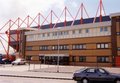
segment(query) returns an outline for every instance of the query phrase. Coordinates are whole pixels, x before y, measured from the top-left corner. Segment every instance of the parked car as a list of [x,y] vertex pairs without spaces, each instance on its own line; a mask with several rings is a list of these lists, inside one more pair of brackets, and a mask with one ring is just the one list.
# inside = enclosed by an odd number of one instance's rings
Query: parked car
[[25,65],[26,63],[27,62],[23,59],[19,58],[20,59],[16,59],[16,60],[12,62],[12,65]]
[[12,61],[7,58],[3,58],[2,60],[2,64],[11,64]]
[[11,62],[15,60],[15,56],[13,55],[9,55],[9,57],[6,56],[8,55],[4,55],[0,54],[0,64],[11,64]]
[[73,74],[73,79],[79,83],[79,82],[83,83],[98,82],[102,82],[100,83],[106,82],[104,83],[109,82],[116,83],[120,83],[120,74],[109,73],[108,71],[102,68],[85,68],[81,69],[77,71]]

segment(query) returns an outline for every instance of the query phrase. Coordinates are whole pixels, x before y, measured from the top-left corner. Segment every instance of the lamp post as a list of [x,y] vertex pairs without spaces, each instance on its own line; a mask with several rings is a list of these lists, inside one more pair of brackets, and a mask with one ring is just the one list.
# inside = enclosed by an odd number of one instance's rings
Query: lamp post
[[58,48],[57,55],[58,53],[57,64],[57,72],[59,72],[59,61],[60,55],[59,57],[60,52],[59,45],[60,47],[60,42],[59,38],[60,32],[59,33],[60,28],[57,28],[57,38]]

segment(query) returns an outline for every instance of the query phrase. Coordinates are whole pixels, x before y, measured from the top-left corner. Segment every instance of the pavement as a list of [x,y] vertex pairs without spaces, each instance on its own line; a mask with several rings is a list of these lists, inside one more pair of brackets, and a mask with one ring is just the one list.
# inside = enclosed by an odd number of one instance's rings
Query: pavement
[[[81,68],[85,68],[82,66],[64,66],[48,65],[43,65],[35,64],[37,65],[31,64],[33,65],[28,66],[30,65],[21,65],[17,66],[5,65],[1,65],[0,68],[0,76],[9,77],[14,77],[29,78],[35,78],[48,79],[52,79],[67,80],[72,80],[73,73],[77,70]],[[113,73],[119,73],[120,75],[120,68],[106,67],[104,67],[104,68]],[[59,72],[56,71],[60,70],[59,71]]]

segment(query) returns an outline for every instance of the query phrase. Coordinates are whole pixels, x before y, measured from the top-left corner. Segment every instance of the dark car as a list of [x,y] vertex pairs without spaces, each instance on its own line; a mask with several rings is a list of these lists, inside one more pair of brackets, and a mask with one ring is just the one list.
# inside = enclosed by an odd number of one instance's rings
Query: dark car
[[2,59],[2,64],[11,64],[11,61],[9,59],[5,58]]
[[110,82],[115,83],[120,83],[120,74],[109,73],[108,71],[102,68],[84,68],[82,69],[81,69],[75,72],[73,76],[73,79],[79,83],[79,82],[83,83],[98,82],[106,82],[104,83],[108,82],[112,83]]

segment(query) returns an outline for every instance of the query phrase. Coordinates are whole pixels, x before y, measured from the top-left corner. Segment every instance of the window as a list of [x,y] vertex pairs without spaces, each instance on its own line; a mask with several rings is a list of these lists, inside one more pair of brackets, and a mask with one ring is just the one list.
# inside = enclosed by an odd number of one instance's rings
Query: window
[[57,36],[57,32],[53,32],[53,36]]
[[106,27],[104,27],[104,31],[108,31],[108,28]]
[[63,32],[62,31],[57,33],[59,33],[59,35],[63,35]]
[[76,57],[74,56],[72,56],[72,62],[75,62],[76,61]]
[[75,30],[74,31],[73,29],[72,34],[75,34]]
[[95,69],[90,68],[92,69],[87,69],[86,72],[89,73],[95,73]]
[[117,35],[120,35],[120,32],[117,32]]
[[103,27],[101,27],[100,30],[100,32],[103,32]]
[[[68,50],[69,48],[69,46],[67,45],[59,45],[59,50]],[[54,45],[53,47],[52,45],[52,50],[58,50],[58,45]]]
[[47,33],[48,38],[50,35],[50,33]]
[[44,45],[42,46],[40,46],[39,50],[48,50],[48,46]]
[[78,50],[86,49],[86,45],[84,44],[76,44],[71,47],[73,48],[71,49]]
[[56,46],[55,44],[53,47],[52,45],[52,50],[57,50],[58,48],[57,44]]
[[26,60],[29,60],[30,61],[32,57],[33,56],[26,56]]
[[89,29],[85,29],[87,30],[84,32],[89,33]]
[[103,74],[104,74],[108,73],[103,69],[98,69],[99,72]]
[[79,62],[86,62],[86,57],[84,56],[79,56]]
[[120,51],[120,47],[118,47],[118,51]]
[[64,35],[68,35],[68,31],[64,31]]
[[101,27],[100,30],[100,32],[104,32],[108,31],[108,27]]
[[109,61],[109,57],[105,56],[98,56],[97,58],[97,62],[104,63],[110,62]]
[[45,37],[45,33],[44,34],[43,32],[42,37]]
[[31,51],[32,50],[32,46],[28,46],[27,45],[26,50]]
[[82,33],[82,30],[80,28],[79,33]]
[[97,46],[98,49],[105,49],[109,48],[109,44],[107,43],[98,43]]

